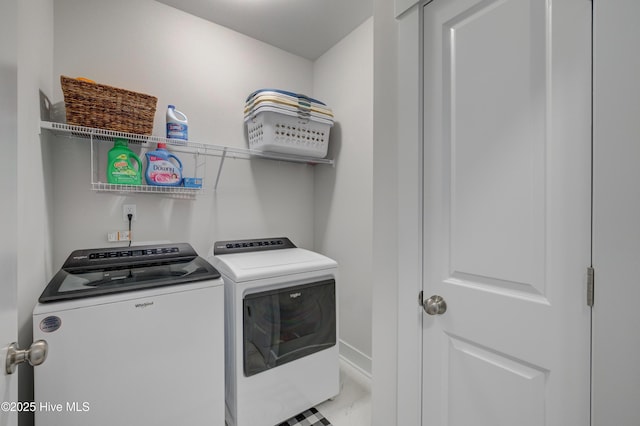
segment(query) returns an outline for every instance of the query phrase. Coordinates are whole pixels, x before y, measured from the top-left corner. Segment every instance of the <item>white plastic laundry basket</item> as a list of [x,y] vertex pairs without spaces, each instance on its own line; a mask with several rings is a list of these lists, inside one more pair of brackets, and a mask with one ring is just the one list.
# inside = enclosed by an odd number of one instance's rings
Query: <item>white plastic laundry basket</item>
[[248,134],[249,149],[267,152],[273,152],[296,155],[307,156],[315,158],[324,158],[327,154],[330,128],[334,122],[316,117],[285,110],[280,108],[261,107],[245,118]]

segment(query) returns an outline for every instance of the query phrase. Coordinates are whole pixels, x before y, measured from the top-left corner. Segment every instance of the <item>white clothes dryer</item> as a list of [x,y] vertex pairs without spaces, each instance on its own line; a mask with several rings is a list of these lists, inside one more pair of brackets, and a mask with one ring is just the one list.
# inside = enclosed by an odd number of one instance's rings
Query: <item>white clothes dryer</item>
[[296,247],[288,238],[269,238],[263,239],[215,242],[208,259],[223,276],[225,292],[225,394],[227,423],[231,426],[274,426],[338,394],[339,386],[337,283],[337,262],[315,252]]

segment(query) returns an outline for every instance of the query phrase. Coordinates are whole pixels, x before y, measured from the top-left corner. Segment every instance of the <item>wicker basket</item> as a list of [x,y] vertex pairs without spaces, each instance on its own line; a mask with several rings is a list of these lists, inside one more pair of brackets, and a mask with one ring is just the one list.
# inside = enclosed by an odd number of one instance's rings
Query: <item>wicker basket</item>
[[157,97],[109,86],[71,78],[61,75],[61,84],[64,96],[67,124],[136,134],[151,135],[153,130],[153,124],[157,101]]

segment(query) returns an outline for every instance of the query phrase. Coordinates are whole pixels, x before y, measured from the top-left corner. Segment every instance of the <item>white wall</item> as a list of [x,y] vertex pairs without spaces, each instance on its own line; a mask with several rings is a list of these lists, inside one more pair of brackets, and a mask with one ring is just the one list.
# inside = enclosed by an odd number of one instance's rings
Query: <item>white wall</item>
[[[245,147],[243,115],[244,100],[249,93],[258,88],[275,87],[306,93],[312,93],[313,64],[309,61],[209,22],[151,0],[55,0],[54,103],[62,99],[58,75],[85,76],[99,82],[154,95],[159,98],[153,134],[164,135],[166,105],[172,103],[188,115],[190,141]],[[205,181],[207,192],[192,200],[178,200],[152,194],[122,195],[90,191],[89,147],[87,142],[51,137],[54,152],[53,189],[53,264],[57,269],[72,249],[106,246],[107,231],[127,228],[121,213],[123,203],[137,204],[138,221],[133,226],[134,241],[189,241],[200,254],[205,254],[215,240],[287,235],[301,247],[313,248],[313,166],[261,160],[226,160],[217,192],[211,190],[219,158],[208,157]]]
[[[50,225],[49,223],[51,202],[45,194],[49,179],[50,161],[48,147],[42,145],[39,135],[40,105],[41,101],[39,91],[50,92],[52,85],[51,81],[53,46],[53,4],[51,0],[29,0],[18,2],[18,77],[17,81],[18,99],[17,113],[18,117],[17,187],[18,191],[17,204],[18,261],[17,265],[18,291],[18,315],[19,343],[21,348],[28,348],[32,341],[32,326],[31,315],[34,304],[51,275]],[[19,400],[24,401],[31,400],[33,393],[32,383],[34,371],[29,367],[20,367]],[[32,413],[20,413],[19,423],[24,426],[33,423]]]
[[[246,147],[243,119],[244,98],[255,89],[274,86],[319,97],[333,109],[338,122],[332,130],[330,156],[338,158],[336,168],[257,160],[226,159],[217,192],[212,191],[219,158],[208,158],[205,179],[206,192],[193,200],[179,200],[152,194],[131,194],[97,193],[90,190],[89,144],[84,140],[44,136],[51,152],[53,269],[57,269],[73,249],[106,246],[106,232],[127,228],[121,217],[122,204],[136,204],[138,219],[133,226],[134,241],[188,241],[203,255],[215,240],[287,235],[299,246],[313,249],[337,259],[341,266],[341,351],[362,369],[371,372],[372,117],[373,63],[373,24],[370,19],[314,63],[152,0],[55,0],[54,9],[53,103],[63,100],[58,76],[85,76],[99,82],[154,95],[159,98],[153,134],[163,135],[165,107],[171,102],[188,115],[190,140],[197,142]],[[343,244],[347,241],[359,241],[363,249],[355,250]]]
[[341,355],[371,374],[371,320],[372,288],[373,154],[373,18],[370,18],[314,62],[314,83],[313,93],[332,108],[337,121],[331,131],[329,156],[336,159],[336,168],[318,167],[315,172],[315,224],[314,243],[315,249],[338,261],[340,266],[339,305]]
[[640,349],[640,311],[637,304],[640,299],[640,171],[638,164],[640,157],[640,60],[637,45],[640,35],[637,18],[640,14],[640,4],[635,0],[594,1],[594,176],[593,261],[596,285],[593,313],[593,426],[617,425],[622,426],[638,425],[640,417],[640,406],[637,399],[640,394],[640,365],[637,360]]

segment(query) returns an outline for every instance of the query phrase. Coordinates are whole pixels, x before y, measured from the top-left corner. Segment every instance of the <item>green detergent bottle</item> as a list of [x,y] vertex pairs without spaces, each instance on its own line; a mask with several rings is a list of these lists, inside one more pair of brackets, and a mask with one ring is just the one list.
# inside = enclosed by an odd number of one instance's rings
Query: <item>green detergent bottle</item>
[[[114,146],[108,153],[107,178],[108,183],[114,184],[137,185],[142,185],[142,163],[138,156],[128,148],[128,143],[127,139],[119,138],[114,138]],[[135,167],[134,162],[138,164]]]

